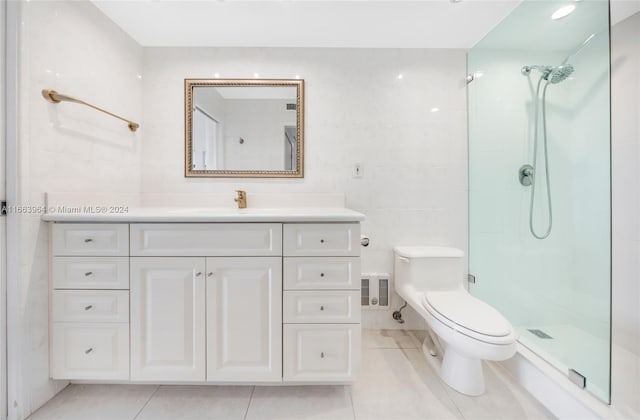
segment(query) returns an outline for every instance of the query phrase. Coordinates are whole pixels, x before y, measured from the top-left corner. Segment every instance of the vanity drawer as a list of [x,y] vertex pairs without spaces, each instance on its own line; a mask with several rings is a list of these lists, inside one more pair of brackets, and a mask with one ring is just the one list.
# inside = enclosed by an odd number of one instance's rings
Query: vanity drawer
[[283,381],[350,381],[354,380],[359,370],[361,339],[360,325],[348,324],[322,324],[285,324],[283,328]]
[[55,290],[53,293],[53,322],[93,322],[116,323],[125,323],[129,322],[129,291],[123,291],[60,290]]
[[53,323],[52,352],[52,369],[51,374],[53,379],[129,380],[129,324],[73,323]]
[[54,257],[52,263],[53,289],[129,289],[129,257]]
[[360,290],[360,259],[356,257],[290,257],[283,260],[283,287],[285,290],[316,289],[341,289]]
[[284,224],[284,256],[359,256],[360,238],[360,226],[358,223],[346,224]]
[[52,225],[52,255],[57,256],[83,256],[87,255],[98,256],[127,256],[129,253],[129,226],[126,224],[87,224],[57,223]]
[[180,224],[131,224],[131,256],[268,256],[281,255],[282,245],[282,224],[240,223],[184,223]]
[[360,299],[359,292],[355,291],[285,291],[283,295],[283,323],[360,323]]

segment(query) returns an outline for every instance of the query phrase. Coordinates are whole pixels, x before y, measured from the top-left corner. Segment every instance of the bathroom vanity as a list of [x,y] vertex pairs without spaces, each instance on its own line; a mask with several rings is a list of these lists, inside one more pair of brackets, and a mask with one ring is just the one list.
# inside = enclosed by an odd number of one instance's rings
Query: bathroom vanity
[[336,383],[353,381],[360,364],[360,222],[365,216],[350,209],[246,209],[142,210],[121,214],[47,214],[42,218],[50,222],[51,284],[50,320],[51,378],[68,380],[173,383]]

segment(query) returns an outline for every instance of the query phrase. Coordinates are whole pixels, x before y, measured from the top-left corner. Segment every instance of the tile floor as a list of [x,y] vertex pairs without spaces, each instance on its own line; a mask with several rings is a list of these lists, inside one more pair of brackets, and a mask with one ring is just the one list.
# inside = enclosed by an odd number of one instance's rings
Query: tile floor
[[170,386],[144,385],[70,385],[31,416],[27,420],[58,419],[106,420],[215,419],[390,419],[396,420],[415,419],[549,419],[554,417],[511,378],[505,370],[495,363],[486,363],[485,368],[487,391],[482,397],[469,397],[457,393],[442,383],[433,369],[424,359],[420,347],[423,331],[363,330],[363,363],[361,377],[351,386]]

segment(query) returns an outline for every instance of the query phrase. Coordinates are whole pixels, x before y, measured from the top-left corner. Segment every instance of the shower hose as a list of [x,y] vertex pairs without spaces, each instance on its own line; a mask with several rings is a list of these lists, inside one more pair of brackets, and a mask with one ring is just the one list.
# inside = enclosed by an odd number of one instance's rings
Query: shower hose
[[533,161],[534,175],[532,181],[532,185],[530,198],[529,215],[529,227],[533,236],[538,239],[545,239],[550,235],[553,220],[552,213],[552,206],[550,184],[547,139],[546,116],[546,91],[549,83],[547,80],[543,88],[541,101],[542,103],[542,136],[543,140],[544,160],[547,198],[548,216],[548,224],[545,232],[541,234],[537,233],[534,227],[533,220],[533,211],[534,207],[536,186],[538,146],[539,140],[538,131],[539,121],[539,100],[540,88],[544,79],[543,75],[538,82],[536,90],[536,100],[534,110],[535,117]]

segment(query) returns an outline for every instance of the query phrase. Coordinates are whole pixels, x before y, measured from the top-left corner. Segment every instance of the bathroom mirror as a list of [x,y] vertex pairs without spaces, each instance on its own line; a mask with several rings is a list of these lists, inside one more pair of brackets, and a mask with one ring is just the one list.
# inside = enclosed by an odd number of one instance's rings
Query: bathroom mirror
[[218,79],[185,79],[185,177],[286,177],[303,178],[303,160],[304,80]]

